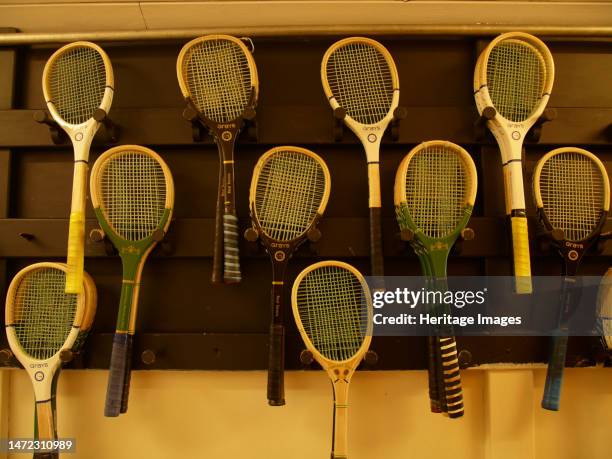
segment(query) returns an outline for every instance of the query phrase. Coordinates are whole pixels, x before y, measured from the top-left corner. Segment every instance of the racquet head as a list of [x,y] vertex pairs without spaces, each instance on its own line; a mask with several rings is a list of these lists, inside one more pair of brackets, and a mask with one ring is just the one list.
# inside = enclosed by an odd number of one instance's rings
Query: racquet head
[[602,279],[601,285],[598,294],[598,314],[602,335],[601,337],[604,348],[608,351],[612,351],[612,268],[608,268]]
[[[312,265],[303,270],[295,280],[292,291],[292,308],[297,327],[306,346],[323,368],[338,378],[348,381],[350,377],[369,347],[372,333],[372,302],[369,288],[361,273],[349,264],[337,261],[323,261]],[[334,370],[339,368],[343,370],[337,374]]]
[[92,204],[103,230],[111,239],[121,254],[137,250],[142,253],[151,246],[159,232],[165,233],[170,223],[174,200],[174,186],[171,173],[167,165],[157,153],[145,147],[133,145],[125,145],[112,148],[100,156],[93,166],[90,185]]
[[[22,364],[30,376],[34,385],[37,402],[49,400],[51,396],[51,381],[60,364],[60,352],[66,349],[71,350],[77,339],[84,319],[87,307],[85,294],[68,294],[64,292],[67,268],[63,263],[36,263],[21,270],[12,280],[7,294],[5,316],[7,338],[13,353]],[[46,365],[37,365],[44,362]]]
[[330,175],[327,165],[317,154],[304,148],[284,146],[273,148],[260,157],[253,172],[250,190],[250,205],[253,224],[264,240],[283,242],[299,241],[305,237],[308,230],[314,226],[323,213],[328,201],[330,190]]
[[549,152],[538,162],[534,171],[533,184],[533,193],[541,224],[548,231],[563,230],[563,240],[560,244],[562,254],[567,261],[578,263],[582,255],[600,233],[607,217],[610,204],[610,188],[608,176],[604,165],[596,156],[586,150],[570,147],[564,147]]
[[529,34],[518,32],[510,32],[499,36],[491,42],[478,59],[474,77],[477,104],[480,112],[487,106],[493,106],[504,124],[515,123],[526,123],[530,127],[542,113],[548,101],[554,81],[554,64],[552,56],[546,45],[539,39]]
[[177,62],[177,71],[178,81],[183,95],[201,115],[215,123],[229,123],[241,117],[247,108],[252,107],[256,104],[258,93],[258,78],[257,69],[252,55],[242,40],[226,35],[209,35],[194,39],[185,45],[180,52]]
[[96,44],[88,42],[74,42],[59,49],[50,57],[45,66],[43,74],[43,92],[49,110],[53,118],[64,128],[76,127],[93,119],[94,112],[99,108],[108,113],[112,102],[114,80],[112,67],[109,59],[105,52]]
[[333,109],[340,107],[346,111],[345,123],[351,128],[364,144],[380,141],[384,130],[393,117],[393,113],[399,102],[399,77],[393,58],[386,48],[377,41],[362,37],[351,37],[336,42],[326,52],[321,63],[321,77],[324,91]]
[[[411,231],[414,235],[414,244],[420,244],[424,253],[430,254],[435,251],[449,253],[456,239],[469,220],[475,201],[477,186],[477,175],[475,165],[469,154],[458,145],[444,141],[429,141],[418,145],[402,160],[396,174],[394,193],[397,220],[401,229]],[[446,255],[442,266],[439,259],[431,260],[432,274],[438,277],[446,277],[445,266]]]

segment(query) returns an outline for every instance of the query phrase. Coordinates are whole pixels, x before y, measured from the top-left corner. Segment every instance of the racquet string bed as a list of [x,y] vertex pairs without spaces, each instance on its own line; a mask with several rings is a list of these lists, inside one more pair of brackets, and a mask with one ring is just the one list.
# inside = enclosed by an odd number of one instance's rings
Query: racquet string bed
[[249,102],[252,88],[251,71],[248,59],[243,49],[237,44],[228,40],[217,39],[202,41],[190,48],[184,64],[184,73],[191,98],[196,108],[208,118],[217,123],[226,123],[236,119],[242,115]]
[[571,241],[578,241],[588,238],[600,223],[604,205],[604,179],[598,166],[586,155],[575,153],[565,152],[553,156],[544,163],[540,174],[539,187],[544,212],[552,227],[563,230],[565,239]]
[[106,86],[106,68],[102,57],[99,52],[92,48],[86,47],[78,47],[69,50],[59,56],[53,63],[49,75],[49,89],[51,100],[62,119],[69,124],[77,125],[83,123],[92,117],[95,110],[99,108],[103,98]]
[[297,291],[297,305],[300,318],[303,328],[313,345],[325,358],[335,361],[342,361],[350,359],[358,352],[367,334],[369,317],[368,312],[368,305],[363,287],[359,279],[352,273],[346,269],[334,266],[324,266],[311,271],[302,280]]
[[78,304],[78,295],[64,293],[66,277],[62,270],[50,268],[40,268],[27,273],[21,280],[16,290],[13,300],[13,325],[18,342],[25,352],[34,359],[45,360],[51,357],[59,351],[66,341],[73,325]]
[[455,231],[458,225],[465,215],[466,196],[468,191],[468,181],[463,162],[458,154],[443,147],[437,146],[431,146],[420,151],[413,156],[408,164],[405,180],[405,198],[409,214],[416,227],[422,231],[425,235],[434,238],[443,238]]
[[529,118],[538,105],[543,95],[546,78],[546,69],[544,60],[540,53],[532,46],[519,40],[505,40],[496,45],[491,51],[488,60],[486,69],[488,90],[495,109],[506,119],[515,122],[522,122]]
[[166,177],[160,164],[152,157],[140,152],[122,152],[106,161],[99,176],[101,210],[105,215],[107,221],[115,232],[124,239],[131,241],[137,241],[147,238],[158,228],[166,210]]
[[255,209],[258,222],[265,233],[269,238],[279,241],[287,241],[294,240],[308,230],[317,214],[326,191],[326,181],[323,168],[315,158],[302,153],[290,151],[280,151],[273,154],[264,164],[260,170],[256,185],[255,196]]
[[333,95],[340,107],[344,108],[347,114],[361,124],[370,125],[379,123],[390,112],[394,90],[392,73],[389,65],[383,54],[377,49],[369,44],[359,43],[351,43],[335,50],[329,57],[326,68],[327,80]]

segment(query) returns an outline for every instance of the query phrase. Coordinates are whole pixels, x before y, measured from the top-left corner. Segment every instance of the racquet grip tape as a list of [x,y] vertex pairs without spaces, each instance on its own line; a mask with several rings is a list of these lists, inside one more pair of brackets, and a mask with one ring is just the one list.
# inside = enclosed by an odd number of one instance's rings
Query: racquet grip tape
[[223,278],[225,283],[239,283],[241,280],[241,276],[239,255],[238,232],[238,220],[235,214],[225,213],[223,217],[224,257],[224,271]]
[[127,346],[126,354],[127,358],[123,387],[121,399],[121,404],[120,413],[122,414],[127,412],[128,406],[129,394],[131,378],[132,355],[133,351],[133,335],[128,333]]
[[59,452],[55,451],[51,451],[53,452],[37,452],[33,453],[33,459],[58,459],[59,457]]
[[115,333],[113,340],[113,344],[109,372],[104,414],[107,417],[116,417],[120,414],[125,377],[126,375],[128,342],[129,338],[128,333]]
[[558,411],[560,406],[560,397],[567,350],[568,336],[558,336],[553,338],[552,349],[548,367],[543,397],[541,405],[545,410]]
[[[371,272],[372,276],[384,276],[384,265],[382,241],[381,220],[381,207],[370,207],[370,244],[371,266]],[[384,289],[384,284],[381,279],[378,284],[373,286],[374,289]]]
[[281,406],[285,404],[284,393],[284,356],[285,336],[284,326],[279,324],[273,324],[270,329],[270,339],[269,358],[268,375],[267,394],[269,406]]
[[223,221],[222,223],[223,215],[223,167],[221,163],[219,171],[218,193],[216,210],[215,215],[214,246],[213,244],[213,261],[211,282],[215,284],[222,283],[223,279]]
[[440,413],[441,410],[439,398],[440,398],[438,387],[436,364],[436,338],[433,336],[427,336],[428,368],[428,382],[429,388],[430,408],[432,413]]
[[440,348],[443,371],[446,405],[446,411],[450,418],[457,418],[463,416],[464,412],[464,408],[459,365],[456,346],[456,342],[454,337],[440,337]]
[[67,270],[65,293],[81,293],[83,288],[84,252],[84,243],[85,221],[83,212],[74,212],[70,214],[67,256]]
[[527,218],[523,216],[519,217],[511,217],[511,225],[514,267],[514,274],[516,278],[515,288],[517,293],[522,294],[527,294],[532,292],[530,257]]

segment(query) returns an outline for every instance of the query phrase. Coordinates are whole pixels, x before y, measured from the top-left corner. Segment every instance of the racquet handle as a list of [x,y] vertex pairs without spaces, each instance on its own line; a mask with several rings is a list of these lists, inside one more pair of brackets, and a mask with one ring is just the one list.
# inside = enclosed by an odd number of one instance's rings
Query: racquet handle
[[440,401],[440,397],[438,389],[436,357],[436,338],[433,336],[427,336],[428,348],[428,379],[429,389],[430,407],[432,413],[441,413]]
[[125,372],[122,395],[121,400],[121,404],[120,413],[122,414],[127,412],[130,386],[131,378],[131,371],[133,348],[133,335],[130,333],[128,333],[126,354],[127,358]]
[[284,340],[285,336],[284,326],[279,324],[273,324],[270,329],[270,342],[269,355],[268,378],[267,392],[268,402],[270,406],[281,406],[285,404],[284,393],[284,349],[285,345]]
[[[382,241],[381,220],[381,207],[370,207],[370,244],[371,264],[372,276],[384,276],[384,267]],[[384,288],[384,284],[376,287]]]
[[84,244],[85,220],[83,212],[71,212],[70,217],[67,256],[67,266],[66,285],[65,289],[66,293],[81,293],[83,286],[84,254]]
[[59,458],[59,454],[56,450],[51,452],[35,452],[33,455],[33,459],[57,459]]
[[223,215],[224,201],[223,192],[224,188],[223,183],[223,165],[221,162],[219,170],[219,176],[217,202],[215,217],[215,229],[214,234],[213,257],[212,275],[211,282],[216,284],[223,282]]
[[224,273],[223,277],[225,283],[237,283],[241,281],[241,276],[239,255],[238,232],[238,220],[235,214],[229,213],[225,213],[223,216],[224,266]]
[[463,416],[464,412],[464,408],[459,365],[456,346],[456,342],[454,337],[440,337],[439,342],[442,368],[443,372],[444,385],[446,404],[446,411],[451,419]]
[[557,336],[553,337],[552,350],[547,371],[543,398],[541,404],[542,408],[554,411],[558,411],[560,406],[560,397],[564,370],[567,350],[568,336]]
[[129,337],[128,333],[115,333],[113,340],[113,344],[111,356],[104,414],[107,417],[116,417],[120,414],[121,410],[122,397],[124,388],[124,382],[126,375],[127,362],[128,354],[127,355]]
[[516,293],[523,294],[527,294],[532,292],[529,241],[527,218],[524,216],[511,217],[512,244],[513,248],[514,272],[516,279]]

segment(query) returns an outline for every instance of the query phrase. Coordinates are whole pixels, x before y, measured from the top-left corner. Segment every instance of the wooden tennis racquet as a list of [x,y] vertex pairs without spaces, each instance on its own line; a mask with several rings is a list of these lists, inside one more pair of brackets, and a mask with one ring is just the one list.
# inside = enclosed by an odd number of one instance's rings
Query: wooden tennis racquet
[[132,348],[137,314],[138,297],[142,270],[147,257],[156,244],[163,238],[170,224],[174,201],[174,187],[171,172],[161,157],[153,151],[142,146],[126,145],[110,149],[98,158],[93,167],[91,177],[91,198],[95,213],[101,228],[117,249],[122,260],[123,276],[116,331],[114,335],[104,416],[114,417],[127,410]]
[[112,103],[114,80],[112,66],[106,53],[98,46],[89,42],[76,42],[67,45],[55,52],[46,63],[43,74],[43,92],[50,114],[71,140],[74,150],[74,169],[71,210],[69,227],[67,263],[69,267],[66,286],[66,293],[80,293],[83,285],[84,253],[85,209],[89,152],[92,141],[101,124],[93,117],[96,110],[101,109],[107,114]]
[[284,280],[287,264],[293,253],[307,237],[309,230],[315,228],[326,207],[330,191],[330,175],[326,163],[313,152],[302,148],[285,146],[273,148],[260,157],[254,169],[250,190],[250,210],[253,227],[257,232],[271,259],[272,265],[272,322],[270,330],[268,378],[267,395],[269,404],[275,406],[284,405]]
[[331,457],[337,459],[348,457],[347,437],[348,431],[348,391],[352,376],[368,350],[371,341],[372,329],[372,303],[370,291],[362,275],[353,266],[337,261],[324,261],[312,265],[303,270],[295,280],[292,291],[292,307],[296,325],[307,348],[331,379],[334,393],[334,425]]
[[236,138],[243,126],[245,116],[253,116],[258,96],[258,78],[257,69],[252,54],[241,40],[227,35],[210,35],[193,39],[182,48],[177,61],[177,76],[182,93],[188,104],[198,115],[198,119],[211,133],[218,147],[220,159],[219,187],[217,205],[212,280],[215,284],[220,282],[233,283],[240,282],[241,278],[238,241],[238,222],[235,205],[234,172],[234,151]]
[[[458,145],[444,141],[429,141],[416,146],[402,161],[397,171],[394,191],[397,220],[401,229],[410,231],[413,235],[413,246],[417,246],[421,257],[425,257],[424,271],[429,266],[433,287],[442,291],[447,290],[447,260],[453,245],[469,221],[475,200],[477,188],[477,175],[475,166],[469,154]],[[428,357],[430,371],[439,363],[444,381],[444,391],[438,394],[440,398],[446,400],[440,404],[442,411],[447,410],[449,417],[458,417],[463,415],[463,400],[455,339],[452,335],[452,327],[437,329],[437,355]],[[437,313],[451,314],[447,305],[437,306]],[[431,386],[433,378],[430,373],[430,397],[432,397],[432,412],[435,407]]]
[[[23,269],[13,278],[7,294],[5,316],[7,339],[13,353],[29,375],[33,385],[36,403],[35,418],[36,422],[35,435],[38,440],[52,442],[57,440],[53,395],[61,364],[60,353],[65,350],[72,350],[77,342],[86,312],[87,302],[84,294],[65,294],[67,269],[65,265],[57,263],[36,263]],[[59,457],[55,447],[34,453],[34,457],[40,459],[50,459]]]
[[399,102],[399,79],[396,67],[392,57],[385,47],[376,41],[360,37],[354,37],[341,40],[333,44],[326,52],[323,58],[321,68],[321,76],[324,92],[334,110],[340,107],[345,113],[344,122],[355,134],[364,146],[368,168],[370,228],[371,275],[376,276],[384,276],[384,265],[381,232],[381,204],[379,154],[381,141],[385,130],[392,119]]
[[551,53],[544,43],[532,35],[518,32],[511,32],[499,36],[492,41],[479,57],[474,74],[474,95],[479,114],[488,106],[495,108],[497,115],[486,123],[497,141],[500,150],[504,176],[506,203],[506,213],[510,220],[517,293],[530,293],[532,289],[528,231],[523,181],[522,160],[522,146],[527,133],[544,111],[552,89],[554,78],[554,63]]
[[551,351],[542,403],[543,408],[555,411],[559,409],[561,388],[567,348],[567,320],[578,299],[575,290],[577,268],[584,254],[598,239],[606,220],[610,205],[610,187],[607,172],[601,161],[594,155],[586,150],[570,147],[554,149],[548,153],[538,162],[534,171],[533,184],[534,197],[541,225],[550,234],[562,232],[562,237],[553,237],[552,241],[564,262],[564,276],[561,295],[561,305],[559,317],[559,335],[553,337]]

